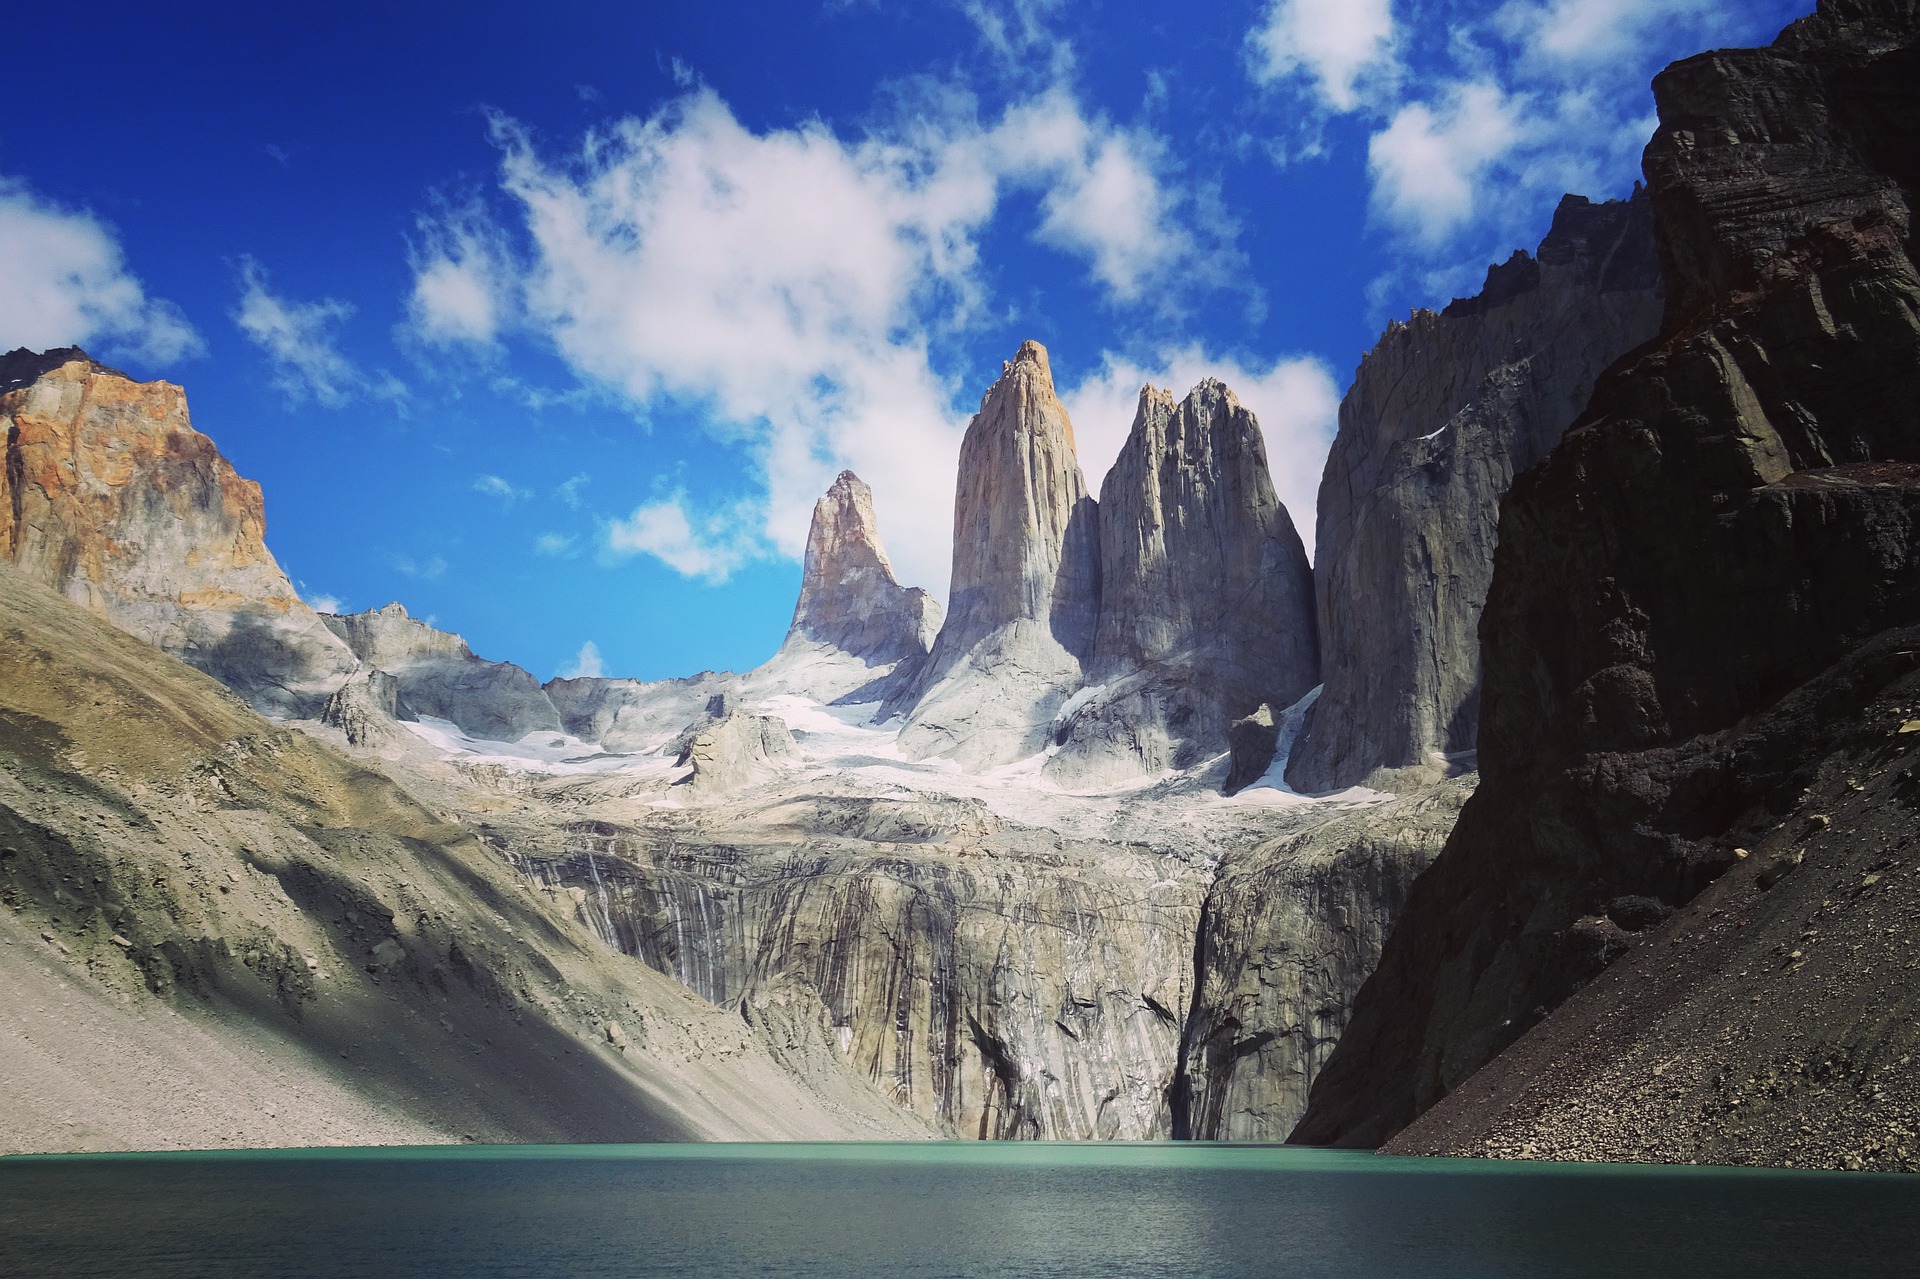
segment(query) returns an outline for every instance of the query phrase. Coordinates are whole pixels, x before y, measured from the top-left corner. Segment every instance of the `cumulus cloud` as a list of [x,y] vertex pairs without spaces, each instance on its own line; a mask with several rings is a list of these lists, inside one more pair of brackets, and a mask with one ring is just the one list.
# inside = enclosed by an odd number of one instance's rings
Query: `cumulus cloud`
[[1353,112],[1390,87],[1400,70],[1395,52],[1396,30],[1389,0],[1270,0],[1261,22],[1248,35],[1249,71],[1256,83],[1267,85],[1296,80],[1303,82],[1327,109],[1342,113]]
[[514,202],[524,240],[514,292],[526,328],[552,341],[575,372],[644,406],[662,398],[701,408],[715,437],[746,446],[767,488],[752,510],[729,507],[724,537],[676,500],[645,507],[620,525],[615,549],[651,553],[693,575],[719,580],[753,554],[801,555],[813,502],[843,466],[872,483],[891,554],[905,580],[942,590],[948,570],[954,471],[964,419],[952,409],[957,386],[934,371],[929,348],[982,309],[977,240],[1010,189],[1039,192],[1038,241],[1078,258],[1115,302],[1132,302],[1232,250],[1218,228],[1196,232],[1180,220],[1188,196],[1171,181],[1165,148],[1151,134],[1088,115],[1066,90],[1047,89],[986,122],[958,95],[933,99],[898,128],[847,140],[817,122],[759,133],[743,127],[717,94],[698,87],[648,119],[625,119],[589,136],[572,157],[543,157],[515,121],[494,118],[503,189]]
[[430,345],[445,346],[457,343],[491,346],[511,316],[513,271],[502,239],[479,205],[471,203],[417,219],[419,241],[409,248],[414,281],[407,303],[407,326],[412,335]]
[[1276,492],[1293,520],[1311,556],[1314,549],[1315,510],[1321,473],[1337,424],[1340,393],[1331,372],[1320,360],[1309,357],[1284,357],[1266,365],[1210,355],[1197,344],[1163,350],[1145,363],[1106,352],[1098,369],[1061,396],[1072,420],[1082,469],[1096,493],[1130,432],[1141,387],[1149,383],[1170,390],[1179,399],[1207,376],[1222,380],[1259,421]]
[[205,353],[204,341],[173,303],[147,296],[142,282],[129,272],[121,247],[112,230],[87,211],[66,209],[42,197],[21,180],[0,175],[0,299],[0,351],[22,346],[38,350],[74,345],[99,345],[99,352],[163,365]]
[[337,408],[362,395],[396,400],[406,393],[403,385],[388,375],[368,376],[343,356],[336,347],[336,328],[354,313],[350,304],[333,299],[298,303],[272,293],[266,268],[249,256],[240,262],[241,297],[233,318],[242,332],[268,355],[274,370],[273,384],[295,403],[311,398],[326,407]]
[[342,613],[342,602],[337,596],[322,592],[308,592],[302,589],[302,597],[305,603],[317,613],[336,614]]
[[598,678],[604,676],[604,668],[602,656],[596,644],[590,640],[584,643],[572,662],[558,672],[559,677],[568,679],[585,678]]
[[1722,0],[1511,0],[1494,13],[1493,24],[1502,35],[1521,44],[1523,54],[1539,63],[1553,62],[1584,65],[1638,63],[1648,40],[1660,27],[1685,22],[1706,39],[1727,29],[1729,14]]
[[637,507],[627,519],[615,519],[607,526],[605,548],[608,556],[618,559],[644,554],[653,557],[685,576],[702,578],[716,584],[723,582],[740,566],[765,554],[765,546],[758,532],[759,516],[749,503],[741,503],[703,514],[690,511],[684,493],[678,493]]
[[1426,246],[1437,246],[1477,214],[1476,196],[1490,167],[1509,156],[1525,139],[1526,99],[1511,97],[1493,82],[1475,82],[1450,85],[1435,104],[1418,102],[1403,106],[1369,143],[1369,168],[1373,182],[1373,208],[1384,221]]

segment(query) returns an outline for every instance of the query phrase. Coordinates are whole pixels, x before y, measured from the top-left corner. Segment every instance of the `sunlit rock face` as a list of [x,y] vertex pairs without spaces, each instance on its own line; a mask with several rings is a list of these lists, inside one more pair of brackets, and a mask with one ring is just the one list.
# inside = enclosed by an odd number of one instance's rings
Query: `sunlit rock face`
[[1470,765],[1479,727],[1479,622],[1492,572],[1500,502],[1516,475],[1543,459],[1584,405],[1600,372],[1656,333],[1663,306],[1649,199],[1639,192],[1630,200],[1596,204],[1568,195],[1534,256],[1521,252],[1490,270],[1480,295],[1394,323],[1362,362],[1346,398],[1319,494],[1316,578],[1325,685],[1287,770],[1288,782],[1304,792],[1325,792],[1373,780],[1391,786],[1418,784]]
[[5,464],[0,473],[0,555],[72,600],[103,614],[116,625],[212,674],[270,714],[314,714],[356,661],[299,597],[264,543],[265,519],[260,487],[243,478],[190,422],[184,390],[168,382],[140,383],[94,362],[75,347],[38,354],[21,350],[0,358],[0,429],[5,431]]
[[901,586],[882,545],[870,487],[851,471],[843,471],[815,506],[805,553],[801,589],[787,637],[775,657],[750,677],[757,683],[830,701],[877,702],[918,675],[941,627],[941,607],[926,590]]
[[1159,388],[1143,387],[1130,436],[1102,485],[1100,506],[1101,602],[1093,653],[1084,684],[1055,728],[1058,750],[1045,767],[1048,777],[1070,786],[1099,785],[1191,766],[1228,749],[1228,726],[1266,704],[1289,706],[1319,682],[1311,571],[1299,537],[1273,490],[1258,422],[1220,381],[1208,378],[1178,402]]
[[940,795],[825,795],[818,782],[777,792],[735,793],[727,806],[640,828],[592,822],[564,831],[501,832],[538,881],[573,895],[581,915],[617,947],[639,956],[713,1002],[731,1007],[793,1052],[823,1044],[906,1109],[964,1137],[1043,1139],[1166,1138],[1174,1131],[1167,1090],[1179,1055],[1180,1025],[1193,993],[1192,941],[1207,880],[1205,860],[1185,851],[1076,839],[998,818],[977,802]]
[[1093,653],[1100,598],[1098,511],[1077,463],[1071,424],[1054,388],[1047,352],[1038,342],[1027,341],[988,391],[962,442],[957,483],[953,568],[947,617],[920,677],[888,701],[889,712],[905,715],[899,746],[912,757],[947,757],[972,770],[1033,756],[1046,745],[1054,717],[1081,679],[1083,664]]

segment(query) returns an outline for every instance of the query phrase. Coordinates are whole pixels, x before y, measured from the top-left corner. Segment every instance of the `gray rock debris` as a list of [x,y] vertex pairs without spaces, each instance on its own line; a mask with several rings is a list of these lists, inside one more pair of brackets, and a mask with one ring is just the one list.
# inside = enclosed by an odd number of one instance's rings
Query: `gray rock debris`
[[800,756],[785,722],[776,717],[733,712],[711,721],[688,743],[677,762],[692,769],[687,783],[697,798],[720,794],[770,778],[799,762]]

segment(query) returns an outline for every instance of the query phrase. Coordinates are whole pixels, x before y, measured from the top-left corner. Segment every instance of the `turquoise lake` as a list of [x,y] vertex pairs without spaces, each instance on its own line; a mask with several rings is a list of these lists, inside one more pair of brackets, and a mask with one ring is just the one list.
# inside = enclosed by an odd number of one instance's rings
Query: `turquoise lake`
[[9,1276],[368,1276],[779,1276],[1104,1276],[1525,1277],[1562,1276],[1860,1276],[1920,1274],[1920,1178],[1880,1175],[1422,1160],[1272,1147],[1190,1144],[1070,1145],[916,1144],[491,1147],[32,1157],[0,1160],[0,1273]]

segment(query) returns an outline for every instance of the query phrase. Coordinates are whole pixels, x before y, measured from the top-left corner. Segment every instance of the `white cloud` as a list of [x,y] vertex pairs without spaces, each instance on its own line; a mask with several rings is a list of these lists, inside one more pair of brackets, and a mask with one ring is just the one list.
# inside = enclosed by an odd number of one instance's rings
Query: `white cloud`
[[1480,81],[1448,85],[1435,103],[1415,102],[1398,109],[1385,129],[1374,135],[1369,146],[1369,167],[1373,180],[1373,207],[1378,218],[1425,246],[1438,246],[1483,210],[1477,198],[1488,170],[1525,141],[1526,99],[1509,96],[1496,82]]
[[529,491],[515,486],[500,476],[489,474],[477,477],[472,486],[476,492],[499,498],[509,505],[530,496]]
[[583,678],[599,678],[604,676],[604,668],[602,656],[596,644],[588,640],[583,645],[571,663],[558,672],[560,678],[572,679]]
[[407,303],[408,327],[416,337],[431,345],[444,346],[462,342],[482,346],[492,345],[511,315],[513,271],[501,238],[478,204],[470,204],[417,219],[421,242],[409,250],[415,281]]
[[555,494],[564,505],[571,509],[579,509],[584,503],[579,491],[591,481],[591,475],[581,472],[570,477],[556,488]]
[[759,134],[743,127],[715,93],[698,88],[647,120],[625,120],[589,137],[570,162],[547,161],[513,121],[495,118],[504,190],[517,202],[527,240],[525,275],[516,284],[529,328],[551,339],[576,372],[645,406],[662,397],[702,407],[715,437],[746,445],[767,487],[755,513],[731,513],[752,536],[712,537],[676,501],[623,523],[625,541],[701,577],[722,578],[749,552],[801,555],[813,503],[839,469],[850,466],[872,484],[891,555],[904,580],[942,590],[950,566],[951,500],[963,418],[952,409],[956,386],[932,370],[928,348],[981,309],[977,239],[1010,188],[1040,192],[1039,240],[1082,259],[1114,301],[1133,300],[1220,257],[1221,235],[1197,236],[1179,223],[1185,195],[1167,181],[1165,148],[1152,135],[1087,116],[1068,92],[1049,89],[984,125],[957,94],[924,103],[896,130],[847,141],[817,122]]
[[1496,12],[1492,23],[1497,31],[1521,45],[1525,56],[1538,62],[1586,65],[1639,61],[1646,41],[1660,26],[1690,20],[1704,27],[1703,36],[1725,27],[1723,0],[1511,0]]
[[574,536],[551,532],[547,532],[536,537],[534,544],[535,552],[541,555],[556,558],[566,558],[571,556],[575,549],[577,540]]
[[1395,45],[1396,29],[1388,0],[1270,0],[1262,22],[1248,34],[1250,72],[1256,83],[1271,84],[1304,78],[1326,108],[1343,113],[1357,111],[1390,86],[1398,73]]
[[1074,59],[1071,43],[1055,35],[1047,23],[1063,6],[1063,0],[960,0],[959,7],[962,13],[976,28],[984,45],[1000,57],[1010,69],[1017,69],[1037,60],[1047,67],[1052,78],[1060,79],[1070,72]]
[[1148,382],[1170,390],[1178,399],[1209,375],[1223,381],[1259,421],[1277,495],[1287,509],[1311,556],[1313,552],[1317,493],[1325,459],[1336,428],[1340,391],[1325,364],[1311,357],[1281,358],[1266,366],[1246,366],[1236,359],[1210,356],[1197,344],[1164,350],[1145,364],[1106,352],[1100,368],[1062,395],[1073,424],[1082,468],[1096,493],[1130,432],[1141,387]]
[[686,576],[703,578],[715,584],[725,581],[735,569],[765,553],[758,531],[760,515],[750,504],[741,503],[704,515],[689,513],[684,494],[676,493],[665,498],[638,506],[628,518],[611,521],[606,532],[606,552],[616,559],[646,553]]
[[303,589],[301,594],[305,603],[317,613],[340,614],[342,610],[342,601],[335,595],[317,592],[309,593]]
[[247,337],[268,354],[274,369],[274,385],[295,402],[310,398],[325,406],[336,408],[361,395],[397,400],[405,394],[404,386],[387,374],[370,377],[359,370],[337,350],[334,330],[354,312],[349,304],[331,298],[302,304],[271,293],[266,270],[249,256],[240,263],[241,298],[233,319]]
[[43,350],[70,345],[101,345],[97,353],[165,364],[206,353],[203,340],[173,303],[148,297],[141,282],[128,271],[121,248],[111,229],[86,211],[64,209],[33,192],[22,180],[0,176],[0,319],[0,351],[21,347]]

